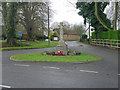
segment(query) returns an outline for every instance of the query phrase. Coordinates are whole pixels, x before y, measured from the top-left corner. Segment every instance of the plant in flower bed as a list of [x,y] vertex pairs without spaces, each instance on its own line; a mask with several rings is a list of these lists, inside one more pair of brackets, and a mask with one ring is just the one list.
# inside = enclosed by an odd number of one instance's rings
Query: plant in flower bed
[[55,51],[44,51],[43,55],[55,55]]
[[[58,51],[56,54],[55,51],[44,51],[43,55],[47,55],[56,56],[54,55],[59,56],[64,56],[66,55],[62,54],[62,51]],[[69,50],[67,54],[68,55],[80,55],[80,52],[73,51]]]

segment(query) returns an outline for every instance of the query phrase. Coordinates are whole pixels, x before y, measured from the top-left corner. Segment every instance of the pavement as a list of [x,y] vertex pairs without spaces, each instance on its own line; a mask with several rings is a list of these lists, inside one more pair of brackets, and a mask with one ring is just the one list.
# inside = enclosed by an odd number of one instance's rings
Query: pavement
[[7,88],[118,88],[118,75],[119,77],[118,70],[118,50],[114,49],[104,48],[106,47],[93,46],[82,44],[76,41],[70,41],[66,42],[71,50],[79,51],[93,55],[97,56],[102,57],[102,60],[86,64],[74,63],[70,63],[50,62],[18,62],[9,60],[10,56],[20,54],[26,53],[41,52],[46,51],[44,50],[50,51],[56,49],[54,48],[35,49],[25,50],[3,51],[2,52],[2,85],[0,85],[0,87]]

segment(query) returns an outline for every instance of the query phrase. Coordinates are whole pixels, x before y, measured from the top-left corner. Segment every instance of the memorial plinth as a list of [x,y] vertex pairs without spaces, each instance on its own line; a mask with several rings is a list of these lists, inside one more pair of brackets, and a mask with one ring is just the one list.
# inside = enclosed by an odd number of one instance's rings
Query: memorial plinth
[[56,47],[56,54],[58,51],[62,51],[63,56],[64,55],[67,55],[68,49],[67,44],[63,41],[59,41],[57,46]]

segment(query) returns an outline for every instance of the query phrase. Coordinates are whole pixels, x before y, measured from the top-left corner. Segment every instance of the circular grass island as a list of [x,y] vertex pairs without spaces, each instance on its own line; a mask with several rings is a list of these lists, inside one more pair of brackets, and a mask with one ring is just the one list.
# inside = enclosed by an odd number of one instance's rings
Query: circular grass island
[[71,56],[73,55],[61,56],[57,56],[43,55],[43,53],[28,53],[24,54],[16,55],[10,57],[10,60],[19,61],[41,61],[42,63],[42,61],[46,62],[44,61],[49,62],[88,62],[101,60],[101,57],[94,56],[89,54],[83,53],[82,53],[79,55],[75,55]]

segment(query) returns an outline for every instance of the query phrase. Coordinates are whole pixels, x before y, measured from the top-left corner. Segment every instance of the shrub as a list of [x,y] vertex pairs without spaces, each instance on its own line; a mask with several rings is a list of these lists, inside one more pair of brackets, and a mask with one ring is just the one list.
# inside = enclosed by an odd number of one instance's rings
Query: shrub
[[6,35],[2,34],[2,40],[5,40],[7,38]]
[[17,41],[18,40],[21,40],[21,37],[20,36],[16,36]]
[[95,32],[92,32],[92,36],[91,37],[92,39],[96,39],[96,37]]
[[98,36],[97,38],[94,31],[93,33],[92,31],[92,35],[91,38],[94,39],[109,39],[120,40],[120,30],[115,30],[117,31],[113,30],[115,31],[104,31],[99,33]]
[[83,34],[82,37],[82,39],[87,39],[87,35],[85,34]]
[[48,38],[44,35],[45,36],[36,36],[36,39],[39,40],[44,40]]

